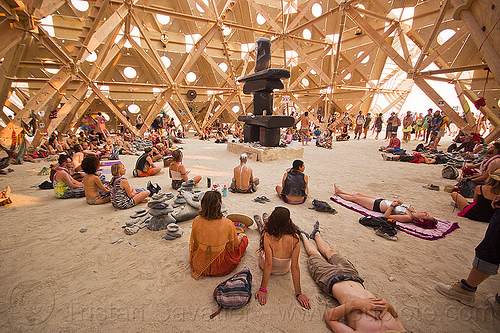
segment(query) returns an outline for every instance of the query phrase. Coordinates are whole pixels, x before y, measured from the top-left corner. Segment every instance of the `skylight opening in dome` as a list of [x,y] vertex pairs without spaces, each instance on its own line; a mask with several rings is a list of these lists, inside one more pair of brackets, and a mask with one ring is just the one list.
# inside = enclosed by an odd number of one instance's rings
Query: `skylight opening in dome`
[[71,3],[75,9],[76,8],[79,11],[83,12],[87,11],[89,7],[89,3],[87,1],[77,0],[71,0]]
[[138,105],[134,104],[130,104],[127,109],[130,113],[135,114],[139,113],[140,109],[140,107]]
[[[297,66],[298,62],[298,54],[297,52],[292,50],[293,51],[286,51],[286,57],[287,65],[296,66]],[[289,62],[290,60],[290,64]]]
[[[45,71],[49,72],[47,73],[55,74],[59,72],[59,69],[55,68],[45,68]],[[48,60],[44,62],[47,64],[55,64],[55,62],[53,61]]]
[[309,80],[307,78],[303,78],[301,82],[303,86],[307,87],[308,85],[309,87]]
[[187,73],[186,77],[186,81],[190,83],[194,82],[195,80],[196,82],[197,76],[194,72],[190,72],[188,73]]
[[166,68],[168,68],[171,64],[171,63],[170,59],[166,56],[162,56],[161,58],[160,56],[160,59]]
[[450,29],[443,29],[437,36],[437,43],[441,45],[443,44],[451,38],[456,33],[454,30]]
[[312,35],[311,31],[308,29],[304,29],[302,35],[303,33],[303,37],[306,39],[311,39]]
[[230,34],[232,30],[230,27],[225,26],[221,27],[223,28],[223,35],[226,36]]
[[137,75],[137,71],[132,67],[125,67],[123,71],[124,74],[127,78],[132,79],[136,77]]
[[186,51],[186,52],[190,52],[190,51],[201,37],[201,35],[199,34],[194,34],[192,35],[185,35]]
[[219,64],[220,69],[225,72],[227,71],[228,67],[229,66],[225,63],[223,62]]
[[[361,62],[362,64],[366,64],[370,59],[370,56],[369,55],[365,57]],[[357,54],[357,58],[359,58],[364,52],[362,51]]]
[[40,22],[45,31],[52,37],[55,37],[55,31],[54,31],[52,15],[50,15],[40,20]]
[[257,22],[259,25],[263,25],[266,21],[266,19],[259,13],[257,16]]
[[169,23],[170,21],[170,16],[160,14],[156,14],[156,17],[159,23],[163,25],[165,25]]
[[235,113],[239,112],[240,110],[240,106],[238,105],[236,105],[232,107],[232,111]]
[[93,52],[88,56],[87,55],[86,61],[89,62],[95,62],[93,61],[97,60],[97,55],[95,51]]
[[249,43],[245,44],[240,44],[241,46],[241,59],[245,59],[245,58],[247,54],[250,50],[253,47],[254,43]]
[[313,15],[313,16],[318,17],[322,14],[323,11],[321,5],[318,3],[316,3],[312,6],[311,11]]

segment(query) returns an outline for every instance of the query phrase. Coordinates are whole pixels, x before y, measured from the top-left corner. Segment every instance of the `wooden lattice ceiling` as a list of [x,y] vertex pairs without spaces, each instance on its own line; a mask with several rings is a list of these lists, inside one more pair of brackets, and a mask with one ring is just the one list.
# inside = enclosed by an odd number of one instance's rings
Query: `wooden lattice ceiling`
[[[138,105],[148,125],[162,109],[175,113],[181,123],[198,131],[209,125],[218,117],[233,123],[239,114],[252,111],[252,97],[244,95],[236,78],[253,72],[254,62],[253,44],[259,36],[272,39],[272,67],[290,69],[292,74],[284,89],[275,93],[275,113],[290,112],[279,96],[287,95],[297,111],[317,111],[320,106],[327,114],[336,111],[386,112],[402,106],[414,83],[437,104],[443,99],[429,84],[429,80],[446,81],[454,86],[464,109],[485,89],[487,105],[481,110],[496,127],[499,123],[500,39],[499,9],[494,0],[467,1],[459,0],[393,0],[338,1],[332,0],[158,0],[36,1],[0,0],[0,31],[3,41],[1,46],[0,105],[15,113],[15,122],[33,112],[59,109],[57,119],[42,119],[45,126],[40,132],[71,129],[85,112],[107,111],[114,120],[134,129],[124,116],[135,116],[126,109],[131,104]],[[475,123],[469,111],[465,120],[445,102],[441,107],[457,125],[467,131],[472,130]],[[129,78],[124,74],[127,67],[135,69],[136,75]],[[197,96],[193,101],[187,98],[187,90],[196,90]],[[487,140],[498,138],[500,131],[494,130]],[[0,110],[0,118],[5,123],[9,121],[5,113]],[[188,72],[197,75],[193,81],[187,81]],[[485,86],[486,66],[491,72]]]

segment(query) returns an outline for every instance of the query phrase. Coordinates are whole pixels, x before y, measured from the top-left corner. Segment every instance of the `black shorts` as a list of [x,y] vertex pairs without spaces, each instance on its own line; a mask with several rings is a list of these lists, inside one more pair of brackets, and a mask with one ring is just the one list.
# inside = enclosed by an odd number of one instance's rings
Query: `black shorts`
[[381,199],[377,199],[374,201],[373,208],[372,210],[376,212],[382,213],[382,212],[380,208],[380,203],[385,199],[379,198]]

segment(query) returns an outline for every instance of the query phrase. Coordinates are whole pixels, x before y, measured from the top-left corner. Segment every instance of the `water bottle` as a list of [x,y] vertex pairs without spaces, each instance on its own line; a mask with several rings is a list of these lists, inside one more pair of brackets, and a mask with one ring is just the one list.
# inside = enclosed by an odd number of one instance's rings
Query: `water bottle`
[[223,197],[226,197],[227,195],[227,189],[226,185],[224,185],[222,195],[223,193]]
[[210,177],[207,177],[207,188],[211,188],[211,182],[212,184],[211,179]]

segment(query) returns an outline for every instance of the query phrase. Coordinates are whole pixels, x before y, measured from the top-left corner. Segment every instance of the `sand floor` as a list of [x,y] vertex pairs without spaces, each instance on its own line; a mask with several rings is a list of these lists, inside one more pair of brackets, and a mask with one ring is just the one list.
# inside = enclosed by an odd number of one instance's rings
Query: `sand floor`
[[[268,286],[268,304],[260,307],[254,299],[242,309],[223,312],[211,321],[208,316],[218,308],[212,297],[214,287],[226,278],[206,278],[196,281],[189,275],[188,250],[191,221],[180,223],[185,235],[173,241],[162,240],[163,232],[154,232],[144,229],[132,236],[125,235],[121,227],[135,210],[117,211],[110,205],[88,206],[83,199],[57,200],[51,190],[43,191],[33,187],[49,177],[36,174],[47,162],[14,166],[15,172],[0,176],[0,189],[11,185],[13,204],[0,208],[0,332],[200,332],[239,332],[245,330],[261,332],[329,332],[322,313],[337,303],[321,292],[307,273],[305,250],[301,249],[300,263],[302,290],[311,300],[312,310],[302,310],[294,297],[291,275],[272,276]],[[485,281],[478,289],[475,309],[440,296],[433,288],[437,282],[449,283],[468,274],[476,246],[484,236],[488,224],[457,217],[447,193],[427,190],[422,185],[432,183],[442,186],[455,183],[441,177],[441,166],[382,161],[377,148],[386,141],[369,139],[335,143],[332,151],[307,145],[303,158],[310,181],[310,195],[305,205],[288,207],[296,224],[309,232],[315,221],[320,221],[323,238],[353,263],[365,280],[365,287],[394,305],[407,329],[416,332],[499,332],[500,323],[484,303],[488,295],[500,291],[500,278],[495,276]],[[399,199],[443,219],[459,222],[460,228],[439,241],[426,241],[399,231],[399,241],[391,242],[375,235],[373,231],[357,223],[361,215],[332,203],[339,213],[334,215],[308,210],[312,198],[330,202],[334,181],[346,190]],[[284,171],[291,166],[292,160],[278,160],[265,163],[249,161],[261,184],[256,194],[228,194],[224,201],[230,213],[263,214],[282,204],[273,188],[280,183]],[[186,138],[183,145],[184,163],[193,173],[204,176],[199,188],[206,189],[206,177],[211,176],[213,183],[229,184],[239,156],[226,151],[226,146]],[[248,266],[253,274],[254,293],[260,284],[262,273],[258,266],[258,233],[254,224],[247,233],[250,244],[238,268]],[[122,156],[131,185],[144,188],[147,180],[130,177],[136,156]],[[150,178],[168,191],[171,187],[166,168],[160,174]],[[250,199],[264,194],[272,200],[264,205]],[[403,147],[412,150],[418,143],[413,141]],[[109,241],[118,236],[124,240],[112,245]],[[128,243],[136,239],[136,248]]]

